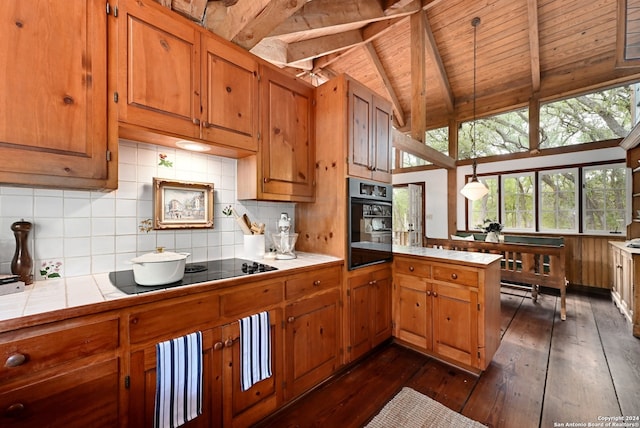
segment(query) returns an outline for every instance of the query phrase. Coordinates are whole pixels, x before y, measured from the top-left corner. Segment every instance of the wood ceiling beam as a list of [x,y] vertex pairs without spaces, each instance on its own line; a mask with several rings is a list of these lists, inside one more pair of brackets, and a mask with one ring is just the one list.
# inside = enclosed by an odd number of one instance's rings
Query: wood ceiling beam
[[411,53],[410,57],[411,71],[411,137],[416,140],[424,143],[426,130],[426,47],[427,43],[426,38],[426,16],[424,10],[410,16],[410,29]]
[[437,70],[437,76],[444,98],[448,113],[451,114],[454,112],[454,97],[446,71],[441,57],[428,19],[425,13],[420,13],[423,17],[426,36],[426,41],[425,45],[427,54]]
[[530,63],[531,63],[532,92],[535,93],[539,92],[541,85],[540,55],[539,46],[539,31],[538,8],[538,4],[537,0],[528,0],[527,2],[529,29]]
[[360,30],[352,30],[339,33],[288,44],[287,47],[287,55],[288,63],[294,63],[302,60],[306,60],[344,50],[356,45],[363,45],[363,38]]
[[226,7],[222,1],[209,1],[207,5],[203,26],[209,30],[227,40],[233,39],[251,23],[254,18],[260,14],[272,0],[240,0],[232,6]]
[[428,146],[421,142],[416,140],[405,134],[393,129],[392,134],[393,147],[402,151],[403,152],[408,153],[432,163],[437,166],[448,169],[456,169],[456,160]]
[[301,0],[271,0],[262,11],[241,30],[232,40],[236,44],[250,51],[255,46],[279,25],[286,20],[304,6],[305,1]]
[[383,65],[375,49],[371,43],[367,43],[363,46],[374,66],[378,75],[383,82],[393,106],[394,115],[397,124],[401,127],[405,125],[405,117],[400,102]]

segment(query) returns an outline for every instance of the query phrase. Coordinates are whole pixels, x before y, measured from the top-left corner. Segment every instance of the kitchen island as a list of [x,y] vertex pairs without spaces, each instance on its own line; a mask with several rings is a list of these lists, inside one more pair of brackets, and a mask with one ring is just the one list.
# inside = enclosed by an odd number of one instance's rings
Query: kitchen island
[[394,336],[398,342],[424,353],[476,373],[486,369],[500,343],[500,255],[457,251],[431,248],[394,246],[393,276],[394,280]]

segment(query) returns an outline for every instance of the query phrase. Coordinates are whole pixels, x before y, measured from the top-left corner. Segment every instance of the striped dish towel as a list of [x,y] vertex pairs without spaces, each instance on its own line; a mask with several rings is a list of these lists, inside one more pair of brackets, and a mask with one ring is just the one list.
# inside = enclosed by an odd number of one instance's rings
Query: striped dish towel
[[171,428],[178,427],[202,414],[202,397],[203,389],[202,378],[203,362],[202,333],[198,332],[156,344],[156,351],[157,364],[156,373],[156,389],[154,427],[159,428]]
[[262,312],[239,320],[240,328],[240,348],[241,386],[243,391],[247,390],[256,383],[272,376],[271,363],[271,340],[269,312]]

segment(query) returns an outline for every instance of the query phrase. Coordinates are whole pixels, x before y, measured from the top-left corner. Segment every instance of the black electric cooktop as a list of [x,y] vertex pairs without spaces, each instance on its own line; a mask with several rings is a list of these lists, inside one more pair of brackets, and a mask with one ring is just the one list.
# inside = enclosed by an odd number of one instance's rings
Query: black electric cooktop
[[185,274],[182,280],[173,283],[154,286],[142,286],[135,283],[134,279],[133,270],[117,271],[109,273],[109,279],[114,286],[126,294],[137,294],[187,285],[248,275],[277,270],[275,267],[252,261],[243,259],[232,258],[196,263],[185,264]]

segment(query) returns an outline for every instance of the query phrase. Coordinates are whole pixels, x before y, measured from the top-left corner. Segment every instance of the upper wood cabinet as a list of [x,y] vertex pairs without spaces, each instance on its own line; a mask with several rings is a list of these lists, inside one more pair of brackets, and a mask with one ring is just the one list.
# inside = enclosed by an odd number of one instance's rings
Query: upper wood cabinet
[[387,182],[391,182],[391,158],[390,154],[391,146],[392,116],[390,103],[353,79],[348,79],[348,175],[353,176]]
[[31,2],[4,0],[0,9],[0,38],[3,42],[0,48],[0,61],[3,71],[0,83],[0,183],[67,188],[103,189],[117,187],[117,136],[107,134],[107,25],[109,17],[105,12],[105,4],[102,0]]
[[197,139],[254,153],[258,149],[258,63],[251,54],[199,28],[193,23],[149,1],[120,1],[118,32],[118,118],[120,122],[178,138]]
[[125,0],[119,2],[118,31],[118,117],[120,121],[190,138],[199,138],[200,100],[200,33],[195,26],[185,20],[170,16],[163,10],[150,2]]
[[258,155],[238,160],[238,199],[252,199],[307,202],[313,200],[315,187],[315,124],[314,88],[304,83],[267,66],[262,66],[261,71],[260,93],[261,113],[261,140]]

